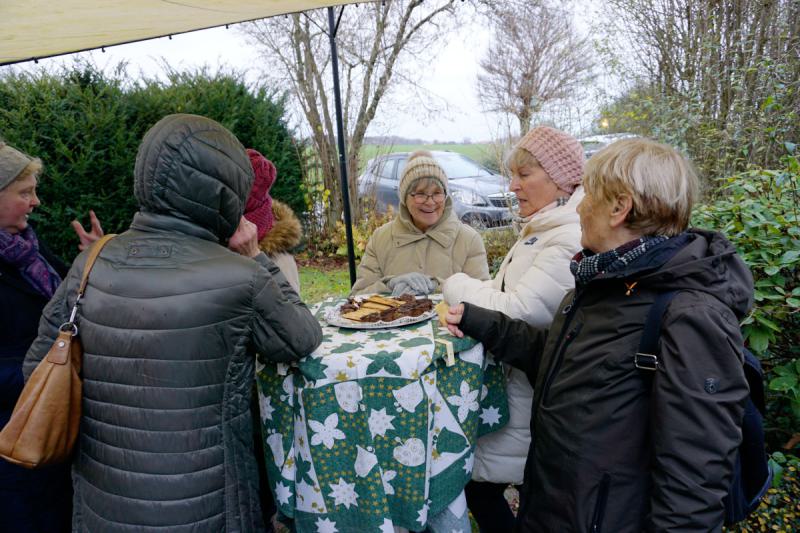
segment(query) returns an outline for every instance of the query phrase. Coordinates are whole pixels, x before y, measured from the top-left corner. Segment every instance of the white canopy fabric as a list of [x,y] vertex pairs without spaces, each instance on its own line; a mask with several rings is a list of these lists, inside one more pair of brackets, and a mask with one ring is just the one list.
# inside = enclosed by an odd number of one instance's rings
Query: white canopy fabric
[[13,63],[157,37],[323,7],[352,3],[346,0],[0,0],[0,65]]

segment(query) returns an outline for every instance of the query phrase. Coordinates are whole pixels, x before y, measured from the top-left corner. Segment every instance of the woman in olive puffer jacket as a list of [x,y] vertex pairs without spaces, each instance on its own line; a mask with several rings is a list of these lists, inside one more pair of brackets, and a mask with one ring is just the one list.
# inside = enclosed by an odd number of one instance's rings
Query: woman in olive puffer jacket
[[[230,132],[214,121],[192,115],[169,115],[153,126],[143,139],[135,164],[135,194],[140,207],[129,230],[109,242],[95,265],[78,314],[78,325],[83,346],[83,410],[80,434],[73,465],[74,502],[73,531],[256,531],[265,528],[260,515],[249,400],[254,371],[254,352],[271,361],[295,361],[313,351],[322,339],[319,325],[274,264],[258,250],[255,229],[249,226],[249,245],[238,254],[225,247],[239,226],[254,174],[244,148]],[[26,379],[47,351],[61,323],[67,320],[87,256],[80,255],[44,313],[38,336],[27,355],[24,367]]]

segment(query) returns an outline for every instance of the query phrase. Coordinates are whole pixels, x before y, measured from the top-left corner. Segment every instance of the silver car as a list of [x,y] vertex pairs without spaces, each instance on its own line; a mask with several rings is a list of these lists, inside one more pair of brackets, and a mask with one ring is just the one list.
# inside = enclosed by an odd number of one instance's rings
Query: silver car
[[[512,210],[518,206],[515,194],[509,192],[508,179],[492,172],[464,155],[452,152],[434,151],[433,155],[448,177],[448,194],[452,200],[454,212],[460,220],[478,229],[507,226],[512,222]],[[375,197],[376,209],[380,212],[385,212],[390,204],[396,209],[399,203],[398,192],[399,181],[409,153],[404,151],[379,156],[368,161],[365,172],[358,178],[359,197],[364,198]]]
[[579,141],[583,147],[585,156],[587,160],[600,150],[613,143],[619,140],[637,137],[637,135],[629,133],[616,133],[612,134],[608,134],[596,135],[579,139]]

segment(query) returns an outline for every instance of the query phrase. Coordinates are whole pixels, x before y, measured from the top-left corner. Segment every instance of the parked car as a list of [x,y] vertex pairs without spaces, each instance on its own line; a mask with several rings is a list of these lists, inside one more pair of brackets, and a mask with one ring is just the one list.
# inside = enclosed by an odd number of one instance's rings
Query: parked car
[[637,135],[629,133],[615,133],[613,134],[605,134],[586,137],[579,139],[584,149],[585,156],[587,159],[603,148],[616,141],[629,138],[637,137]]
[[[454,211],[460,220],[478,229],[507,226],[512,222],[512,209],[517,207],[516,195],[509,192],[509,180],[503,176],[492,172],[466,156],[453,152],[435,151],[431,153],[448,176],[448,193],[452,200]],[[358,179],[359,197],[364,198],[375,198],[376,208],[379,212],[385,212],[391,204],[395,210],[399,205],[398,191],[399,181],[409,153],[404,151],[379,156],[369,161],[364,172]]]

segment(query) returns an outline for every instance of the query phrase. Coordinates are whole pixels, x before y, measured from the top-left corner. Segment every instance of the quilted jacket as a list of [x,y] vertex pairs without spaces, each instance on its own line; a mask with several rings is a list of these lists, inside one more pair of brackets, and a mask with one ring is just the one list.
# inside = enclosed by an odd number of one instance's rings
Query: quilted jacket
[[458,219],[452,210],[452,201],[448,196],[443,214],[437,223],[423,232],[416,227],[406,206],[401,204],[398,214],[394,219],[377,229],[370,238],[357,271],[357,279],[352,289],[352,294],[360,294],[391,291],[385,283],[392,277],[411,272],[420,272],[442,281],[454,273],[464,272],[470,276],[482,280],[489,279],[489,274],[486,253],[482,239],[478,232]]
[[[129,230],[110,241],[93,269],[77,321],[83,348],[83,411],[80,437],[73,464],[74,504],[72,530],[150,532],[258,531],[264,528],[258,504],[258,479],[253,450],[250,396],[254,375],[254,353],[273,361],[294,361],[310,353],[321,341],[321,328],[278,269],[263,253],[254,260],[231,252],[224,245],[238,225],[253,178],[250,163],[239,141],[216,122],[192,115],[171,115],[161,120],[145,136],[135,162],[135,194],[140,206]],[[38,336],[27,355],[23,370],[27,377],[46,352],[61,324],[67,319],[87,256],[83,254],[76,260],[63,284],[45,309]]]
[[[507,254],[494,279],[485,281],[472,278],[463,273],[455,274],[446,280],[443,286],[444,299],[451,305],[466,302],[497,311],[539,327],[549,327],[556,309],[567,292],[574,287],[574,279],[569,270],[570,259],[580,250],[581,229],[576,209],[583,197],[583,188],[579,186],[565,205],[535,214],[522,228],[517,241]],[[506,391],[508,400],[510,419],[506,426],[478,440],[471,479],[482,482],[521,484],[530,440],[530,419],[533,389],[526,375],[516,368],[506,367]]]

